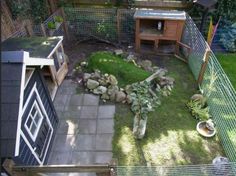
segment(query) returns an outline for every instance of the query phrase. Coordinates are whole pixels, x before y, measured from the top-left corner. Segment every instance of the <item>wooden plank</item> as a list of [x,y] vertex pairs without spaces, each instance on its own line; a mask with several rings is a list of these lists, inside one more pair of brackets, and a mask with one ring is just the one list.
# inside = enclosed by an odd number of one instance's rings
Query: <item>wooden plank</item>
[[212,50],[206,49],[205,54],[203,60],[205,62],[202,63],[198,78],[198,81],[197,81],[199,85],[201,84],[203,79],[206,68],[208,63],[210,52]]
[[69,33],[68,26],[66,21],[66,17],[64,11],[64,9],[63,8],[59,9],[61,10],[61,12],[63,19],[63,27],[65,34],[66,39],[69,40],[70,36],[69,38]]

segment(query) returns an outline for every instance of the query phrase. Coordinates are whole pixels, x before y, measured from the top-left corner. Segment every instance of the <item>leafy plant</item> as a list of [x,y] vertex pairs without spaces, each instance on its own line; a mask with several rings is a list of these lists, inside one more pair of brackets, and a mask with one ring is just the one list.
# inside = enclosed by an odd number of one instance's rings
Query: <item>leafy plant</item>
[[55,16],[54,19],[55,22],[62,23],[63,22],[63,18],[60,16]]
[[136,114],[137,114],[143,119],[146,117],[149,112],[153,111],[155,107],[159,104],[160,104],[159,100],[157,96],[152,96],[149,92],[149,90],[151,87],[150,83],[149,83],[145,81],[144,82],[136,83],[132,84],[132,91],[133,91],[130,95],[132,99],[132,101],[131,110]]
[[225,26],[224,29],[224,30],[220,37],[221,37],[220,40],[225,48],[229,51],[232,52],[236,52],[236,23],[233,24],[229,26]]
[[195,119],[199,120],[203,120],[205,121],[209,119],[211,117],[209,113],[209,107],[207,107],[203,108],[201,102],[200,102],[196,100],[194,101],[195,100],[191,100],[186,104],[190,111],[193,117],[195,117]]
[[7,3],[11,12],[12,16],[14,20],[18,17],[23,19],[28,18],[28,14],[31,13],[31,9],[29,0],[25,0],[20,2],[21,1],[10,0],[8,1],[7,2]]
[[32,16],[34,21],[36,24],[40,23],[46,19],[48,15],[48,8],[46,0],[30,0],[31,6],[31,16]]
[[56,29],[55,23],[53,22],[48,22],[47,26],[49,30],[50,29]]

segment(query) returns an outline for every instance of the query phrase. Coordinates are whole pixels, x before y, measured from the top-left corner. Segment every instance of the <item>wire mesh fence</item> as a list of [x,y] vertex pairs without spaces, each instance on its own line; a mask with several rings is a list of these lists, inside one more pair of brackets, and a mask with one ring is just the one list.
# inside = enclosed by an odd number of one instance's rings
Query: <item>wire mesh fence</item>
[[[219,136],[226,155],[232,161],[236,161],[236,105],[236,93],[232,85],[213,52],[210,49],[209,56],[209,60],[204,76],[203,81],[200,87],[207,99],[208,106],[210,107],[210,112],[216,125]],[[183,35],[182,42],[187,44],[193,49],[189,57],[189,65],[196,79],[198,79],[202,63],[203,63],[206,51],[209,47],[204,38],[198,30],[196,26],[190,16],[187,16],[186,24]]]
[[70,34],[76,37],[76,39],[81,40],[89,37],[93,37],[110,41],[115,42],[113,41],[134,42],[134,38],[135,28],[133,15],[135,10],[124,9],[110,8],[112,9],[104,8],[65,8],[65,12]]
[[221,164],[210,164],[194,165],[190,165],[170,166],[153,166],[149,167],[145,166],[128,166],[130,167],[124,166],[118,166],[116,171],[118,176],[169,176],[235,176],[236,174],[236,163],[231,162],[233,163]]

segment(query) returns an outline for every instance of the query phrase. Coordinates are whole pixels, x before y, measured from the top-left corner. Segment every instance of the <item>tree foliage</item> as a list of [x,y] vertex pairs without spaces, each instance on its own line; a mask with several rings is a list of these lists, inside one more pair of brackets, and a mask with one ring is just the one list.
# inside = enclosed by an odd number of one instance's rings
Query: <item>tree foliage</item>
[[236,22],[236,0],[218,0],[217,6],[216,8],[216,12],[218,19],[221,15],[222,16],[224,20],[225,19],[229,20],[233,22]]

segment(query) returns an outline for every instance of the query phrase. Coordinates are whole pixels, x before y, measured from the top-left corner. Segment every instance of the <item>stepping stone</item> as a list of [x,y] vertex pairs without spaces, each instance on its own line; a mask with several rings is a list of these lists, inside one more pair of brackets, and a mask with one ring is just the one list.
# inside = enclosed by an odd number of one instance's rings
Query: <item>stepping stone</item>
[[115,105],[106,105],[102,106],[99,106],[98,113],[98,118],[111,118],[113,119],[115,112]]
[[56,96],[55,95],[54,103],[53,101],[54,105],[61,105],[65,106],[69,98],[69,97],[70,96],[66,95],[62,94],[64,95],[60,94]]
[[81,110],[81,114],[80,118],[83,119],[95,119],[97,118],[98,108],[97,106],[83,106]]
[[74,145],[73,151],[93,151],[95,148],[95,135],[79,134],[74,142],[75,146]]
[[97,134],[96,137],[96,150],[99,151],[112,151],[112,138],[113,134]]
[[75,119],[79,119],[79,117],[81,113],[81,107],[75,107],[75,109],[74,110],[76,111],[71,110],[72,111],[65,111],[63,114],[63,119],[67,120],[68,119],[73,119],[71,120]]
[[114,131],[114,123],[113,119],[99,119],[97,125],[97,132],[98,134],[105,133],[113,133]]
[[82,134],[96,134],[96,121],[98,120],[94,119],[95,120],[91,119],[80,119],[79,122],[79,126],[78,124],[79,128],[79,133]]
[[97,96],[90,94],[84,94],[84,96],[83,105],[88,106],[95,106],[99,104],[99,96]]

